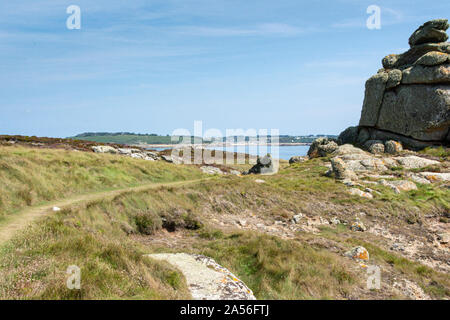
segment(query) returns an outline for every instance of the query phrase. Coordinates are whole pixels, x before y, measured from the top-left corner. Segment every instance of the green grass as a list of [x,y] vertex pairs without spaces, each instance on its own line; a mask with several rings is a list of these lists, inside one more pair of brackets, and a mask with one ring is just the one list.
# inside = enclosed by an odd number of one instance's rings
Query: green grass
[[446,147],[441,146],[439,147],[428,147],[420,151],[419,153],[441,158],[441,160],[448,160],[450,156],[450,148],[446,148]]
[[[183,275],[167,265],[142,256],[148,252],[189,252],[207,255],[229,269],[246,283],[259,299],[341,299],[372,296],[378,293],[365,293],[365,272],[358,263],[343,256],[342,251],[357,245],[363,245],[370,251],[371,261],[393,269],[398,276],[414,280],[432,297],[443,298],[450,296],[448,276],[386,250],[366,234],[349,231],[348,226],[322,227],[319,235],[300,233],[293,239],[287,240],[250,231],[240,232],[220,229],[212,220],[205,218],[205,214],[218,218],[224,215],[240,217],[247,211],[267,220],[288,220],[296,213],[327,218],[338,215],[350,221],[360,212],[365,212],[370,219],[379,218],[389,223],[402,224],[411,212],[419,212],[417,219],[430,212],[443,212],[448,209],[449,190],[430,185],[420,185],[418,190],[398,195],[382,185],[373,187],[382,194],[369,201],[348,194],[348,187],[322,175],[327,170],[322,158],[287,167],[283,165],[280,172],[273,176],[226,176],[190,185],[123,194],[110,201],[96,201],[86,205],[69,208],[48,217],[19,234],[12,240],[0,248],[0,298],[43,299],[181,299],[190,298]],[[162,162],[146,162],[118,156],[40,149],[0,148],[0,183],[4,207],[12,212],[14,207],[23,207],[47,200],[40,192],[42,187],[56,199],[72,194],[143,183],[193,179],[201,177],[198,168],[172,165]],[[187,245],[181,248],[152,242],[153,237],[163,228],[172,231],[179,231]],[[82,291],[73,291],[66,288],[66,268],[71,265],[78,265],[82,271]],[[34,182],[29,184],[31,192],[19,192],[27,182]],[[264,184],[254,183],[259,178],[266,180]],[[76,176],[86,176],[77,181]],[[330,250],[334,245],[338,250]]]
[[217,261],[234,272],[251,288],[258,299],[335,299],[347,297],[352,290],[353,285],[358,285],[358,275],[348,267],[349,261],[324,249],[315,248],[297,241],[280,239],[276,237],[247,232],[232,234],[197,246],[194,251],[213,257]]
[[133,159],[117,155],[97,154],[92,153],[45,149],[34,149],[19,147],[0,147],[0,220],[9,214],[27,207],[54,200],[66,198],[70,196],[94,192],[127,187],[156,182],[167,182],[200,178],[202,175],[197,168],[185,166],[175,166],[161,161],[155,162]]

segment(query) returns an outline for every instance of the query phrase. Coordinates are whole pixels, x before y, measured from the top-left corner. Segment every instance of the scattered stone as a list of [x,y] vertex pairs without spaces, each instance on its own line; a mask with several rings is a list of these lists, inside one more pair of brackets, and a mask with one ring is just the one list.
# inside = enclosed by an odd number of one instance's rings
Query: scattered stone
[[356,188],[353,188],[348,191],[350,193],[348,194],[354,195],[365,198],[372,199],[373,197],[373,195],[371,193],[365,192],[361,190]]
[[212,166],[203,166],[199,168],[201,169],[203,173],[208,174],[214,175],[218,174],[219,175],[223,175],[224,173],[223,171],[216,167]]
[[385,151],[386,153],[395,155],[398,154],[403,151],[403,148],[401,143],[397,141],[391,140],[389,140],[385,142]]
[[431,182],[425,178],[418,174],[412,174],[408,176],[410,179],[417,183],[424,184],[430,184]]
[[255,183],[261,184],[265,183],[265,180],[257,179],[256,178]]
[[402,78],[402,71],[398,69],[393,69],[388,72],[388,80],[386,84],[386,89],[391,89],[401,84]]
[[119,154],[127,155],[131,155],[133,153],[138,153],[142,152],[138,149],[126,148],[118,148],[117,150]]
[[56,207],[54,207],[51,209],[55,212],[58,212],[62,210],[60,208],[55,206]]
[[446,233],[441,233],[437,235],[437,237],[440,243],[443,244],[448,244],[450,241],[450,235],[447,231]]
[[450,173],[446,173],[428,172],[420,172],[419,175],[427,179],[428,181],[433,182],[450,181]]
[[399,165],[406,169],[416,169],[423,168],[429,166],[438,165],[441,163],[438,161],[432,160],[416,156],[407,156],[403,157],[397,157],[393,159],[398,162]]
[[293,216],[293,222],[296,224],[300,223],[300,219],[301,220],[303,216],[300,212],[299,214]]
[[294,156],[289,159],[289,164],[300,163],[305,162],[308,158],[304,156]]
[[393,243],[393,244],[390,249],[396,251],[405,251],[405,250],[404,246],[400,243]]
[[161,158],[167,162],[172,163],[174,162],[172,158],[172,156],[166,155],[162,155]]
[[330,220],[330,224],[337,225],[339,225],[341,223],[340,220],[335,217],[334,217]]
[[361,246],[356,246],[358,247],[355,247],[349,251],[344,254],[349,257],[354,259],[365,260],[369,260],[369,252],[365,248]]
[[331,159],[332,169],[334,173],[335,177],[335,179],[340,180],[357,180],[358,178],[357,176],[352,170],[348,169],[346,163],[341,158],[337,157]]
[[341,133],[338,138],[338,143],[339,145],[350,144],[354,144],[358,139],[358,128],[357,126],[353,126],[348,128],[342,132]]
[[151,254],[147,256],[153,259],[166,261],[176,267],[183,273],[192,296],[196,300],[256,300],[251,290],[246,285],[227,269],[216,263],[213,259],[200,255],[182,253],[172,254]]
[[260,174],[267,175],[276,173],[276,169],[273,162],[272,158],[270,154],[267,155],[263,157],[259,157],[258,155],[257,162],[246,174]]
[[351,230],[354,231],[365,232],[367,229],[363,223],[357,219],[355,222],[354,221],[350,227]]
[[449,28],[448,19],[438,19],[432,20],[427,22],[421,26],[413,33],[409,39],[409,43],[411,47],[426,43],[438,43],[447,41],[448,37],[445,31]]
[[365,144],[366,149],[373,154],[379,154],[384,153],[385,149],[385,147],[382,141],[378,140],[368,140]]
[[106,153],[117,154],[118,152],[118,150],[110,146],[93,146],[92,149],[94,152],[99,153]]
[[401,280],[403,281],[397,282],[397,281],[393,283],[393,286],[397,291],[411,299],[416,300],[431,300],[430,296],[425,293],[418,285],[406,279]]
[[434,52],[429,52],[424,55],[417,60],[415,64],[426,66],[434,66],[446,63],[446,62],[450,62],[450,55],[446,53],[438,52],[432,51]]
[[390,185],[391,184],[396,187],[399,191],[405,191],[405,192],[413,190],[417,190],[417,187],[415,183],[408,180],[396,180],[394,181],[390,181]]
[[325,138],[317,138],[311,145],[308,151],[308,157],[311,158],[324,157],[333,152],[338,148],[338,144],[333,139]]
[[247,225],[247,221],[245,220],[238,220],[238,224],[243,227],[245,227]]
[[350,144],[346,144],[338,147],[332,154],[334,156],[354,155],[361,155],[363,156],[368,155],[365,151]]

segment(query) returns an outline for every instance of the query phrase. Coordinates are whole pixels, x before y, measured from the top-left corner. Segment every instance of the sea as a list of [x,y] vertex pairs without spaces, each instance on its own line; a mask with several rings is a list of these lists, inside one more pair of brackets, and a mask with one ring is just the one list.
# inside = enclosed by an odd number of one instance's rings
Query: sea
[[[218,150],[223,151],[230,152],[247,153],[251,155],[258,155],[263,156],[269,153],[274,157],[285,160],[289,160],[292,156],[303,156],[307,155],[309,147],[308,145],[282,146],[277,146],[278,150],[275,149],[271,149],[275,147],[267,146],[250,146],[234,146],[220,147],[216,146],[212,147],[208,147],[208,149]],[[169,148],[151,148],[151,149],[159,151]]]

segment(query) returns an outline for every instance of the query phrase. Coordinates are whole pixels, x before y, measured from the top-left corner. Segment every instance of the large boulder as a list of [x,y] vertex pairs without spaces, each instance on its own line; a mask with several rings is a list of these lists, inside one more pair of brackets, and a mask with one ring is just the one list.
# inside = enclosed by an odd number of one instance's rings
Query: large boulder
[[[359,126],[355,128],[348,129],[341,134],[338,141],[343,144],[350,143],[364,146],[369,140],[382,140],[372,152],[378,153],[382,149],[381,144],[392,139],[411,149],[419,149],[433,145],[450,145],[450,43],[445,42],[448,38],[445,32],[448,28],[448,20],[440,19],[427,22],[415,31],[410,39],[411,49],[402,54],[386,56],[382,61],[384,69],[380,70],[366,82],[365,96],[363,104]],[[398,153],[395,149],[388,149],[393,153]]]
[[409,43],[411,47],[422,44],[427,43],[436,43],[448,41],[448,37],[445,31],[449,28],[448,20],[444,19],[437,19],[435,20],[429,21],[421,26],[413,33],[409,39]]
[[450,62],[450,55],[446,53],[438,52],[436,52],[432,51],[434,52],[429,52],[425,54],[416,61],[417,66],[418,65],[429,66],[434,66]]
[[379,110],[383,101],[383,97],[386,87],[389,76],[387,72],[381,72],[371,77],[366,83],[365,88],[365,96],[359,126],[375,126],[376,124]]
[[445,65],[428,66],[420,65],[416,65],[403,70],[401,84],[423,84],[446,83],[450,83],[450,64],[443,64]]
[[308,160],[308,158],[304,156],[294,156],[289,159],[289,164],[301,163],[304,162]]
[[444,141],[449,129],[450,121],[450,84],[448,85],[417,85],[401,86],[395,91],[386,92],[384,98],[377,122],[377,128],[387,131],[399,134],[419,140],[428,141]]
[[344,160],[338,157],[336,157],[331,159],[331,163],[333,172],[336,180],[357,180],[358,178],[356,174],[351,170],[347,167],[347,165]]
[[333,152],[338,148],[338,145],[334,139],[324,138],[317,138],[311,145],[308,151],[308,155],[310,159],[311,158],[324,157]]
[[352,144],[356,142],[357,141],[359,132],[358,133],[358,128],[357,126],[353,126],[348,128],[339,134],[337,141],[340,145],[347,144]]
[[276,170],[274,166],[273,160],[270,154],[266,155],[266,156],[257,158],[257,163],[247,172],[244,174],[272,174],[276,172]]
[[92,149],[94,152],[99,153],[108,153],[115,154],[119,153],[118,150],[113,147],[109,146],[93,146]]

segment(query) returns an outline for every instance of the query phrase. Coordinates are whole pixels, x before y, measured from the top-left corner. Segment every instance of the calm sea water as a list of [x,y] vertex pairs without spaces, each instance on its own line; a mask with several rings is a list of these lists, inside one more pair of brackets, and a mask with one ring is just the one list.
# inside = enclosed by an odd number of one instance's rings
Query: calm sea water
[[[211,147],[208,149],[222,150],[220,151],[234,152],[247,153],[253,155],[264,155],[270,153],[275,157],[276,152],[272,152],[271,147],[269,146],[260,146],[258,147],[254,146],[250,147],[246,146],[232,146],[228,147]],[[278,158],[288,160],[293,156],[305,156],[310,146],[278,146],[279,153]],[[152,149],[160,151],[169,148],[152,148]]]

